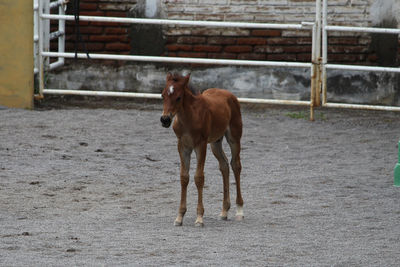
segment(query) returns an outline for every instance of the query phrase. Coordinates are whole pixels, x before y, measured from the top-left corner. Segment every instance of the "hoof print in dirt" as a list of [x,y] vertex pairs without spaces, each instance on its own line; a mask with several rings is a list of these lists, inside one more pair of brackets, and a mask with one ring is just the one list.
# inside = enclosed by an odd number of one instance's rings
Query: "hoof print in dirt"
[[243,221],[244,220],[244,216],[240,215],[238,215],[235,217],[235,221]]
[[195,225],[195,227],[201,227],[199,228],[204,227],[204,223],[200,222],[196,222]]
[[223,221],[227,221],[228,219],[228,217],[226,216],[219,216],[219,220]]
[[182,222],[174,221],[174,226],[182,226]]

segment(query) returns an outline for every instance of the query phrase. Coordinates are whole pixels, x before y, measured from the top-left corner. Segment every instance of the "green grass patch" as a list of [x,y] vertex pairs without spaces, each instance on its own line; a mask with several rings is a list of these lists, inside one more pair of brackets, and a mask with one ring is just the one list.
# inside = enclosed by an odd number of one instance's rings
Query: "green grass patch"
[[[307,111],[301,111],[297,112],[289,112],[284,115],[286,116],[293,119],[303,119],[308,120],[310,117],[310,113]],[[326,116],[324,113],[320,112],[315,112],[314,116],[316,120],[323,120],[323,121],[327,120]]]

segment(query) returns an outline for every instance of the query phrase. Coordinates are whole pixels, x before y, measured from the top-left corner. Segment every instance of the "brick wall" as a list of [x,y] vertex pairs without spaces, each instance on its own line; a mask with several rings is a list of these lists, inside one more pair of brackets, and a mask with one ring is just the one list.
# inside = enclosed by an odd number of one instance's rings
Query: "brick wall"
[[[126,54],[130,54],[130,42],[129,31],[130,25],[117,23],[89,22],[80,21],[79,26],[81,35],[84,42],[89,53],[103,53]],[[129,10],[136,6],[136,0],[124,0],[116,1],[110,0],[106,1],[102,0],[82,0],[80,4],[80,15],[118,17],[127,17]],[[75,32],[75,21],[66,21],[66,51],[74,51],[76,37]],[[67,14],[74,15],[72,1],[69,2],[72,2],[67,5]],[[78,52],[85,52],[84,47],[82,43],[78,43]],[[55,40],[50,48],[54,50],[57,49],[57,42]],[[53,30],[56,30],[56,23],[53,22]]]
[[[311,43],[311,31],[304,31],[236,28],[232,29],[165,26],[163,30],[165,45],[163,55],[169,56],[265,60],[310,61]],[[234,21],[278,23],[299,23],[303,21],[314,21],[315,12],[315,0],[161,0],[161,17],[171,19]],[[80,29],[89,52],[96,53],[108,53],[129,54],[132,50],[129,32],[131,25],[104,23],[94,23],[80,22]],[[331,33],[329,39],[329,62],[341,63],[373,64],[379,61],[379,57],[371,45],[371,38],[370,34],[338,33]],[[329,23],[339,25],[371,26],[370,9],[373,0],[329,0]],[[138,0],[81,0],[81,15],[93,15],[126,17],[132,14],[131,10],[137,6]],[[73,22],[67,22],[67,40],[66,49],[73,52],[75,39]],[[68,13],[72,13],[71,5],[69,4]],[[80,45],[80,51],[84,51]]]

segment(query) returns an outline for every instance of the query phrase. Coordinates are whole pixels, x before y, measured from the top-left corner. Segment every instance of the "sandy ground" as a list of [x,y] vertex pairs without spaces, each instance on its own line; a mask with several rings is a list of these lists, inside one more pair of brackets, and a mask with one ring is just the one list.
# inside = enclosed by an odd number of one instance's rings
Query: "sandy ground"
[[[302,110],[283,108],[243,109],[244,133],[242,141],[242,185],[245,204],[245,221],[237,222],[232,219],[221,221],[217,220],[222,204],[222,181],[216,161],[209,149],[206,165],[205,209],[204,228],[195,228],[197,194],[192,175],[188,195],[188,211],[182,227],[173,226],[179,202],[179,160],[176,148],[176,138],[171,129],[162,128],[159,123],[160,104],[136,104],[120,109],[105,107],[97,109],[67,106],[55,109],[47,107],[33,111],[0,109],[0,266],[7,266],[283,266],[398,266],[400,259],[400,188],[393,187],[393,168],[397,160],[397,142],[400,137],[400,113],[323,110],[317,112],[317,121],[311,122],[302,118],[291,118]],[[231,202],[235,202],[234,180],[231,174]],[[229,216],[234,217],[234,204]],[[196,163],[193,155],[192,173]],[[225,142],[225,151],[230,155]]]

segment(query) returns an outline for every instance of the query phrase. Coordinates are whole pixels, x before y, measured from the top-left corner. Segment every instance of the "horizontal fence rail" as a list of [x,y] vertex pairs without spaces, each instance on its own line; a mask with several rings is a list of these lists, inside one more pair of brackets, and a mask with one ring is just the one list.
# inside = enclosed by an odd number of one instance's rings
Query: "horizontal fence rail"
[[[55,89],[44,89],[44,94],[63,95],[69,95],[92,96],[102,96],[115,97],[134,98],[157,99],[162,99],[161,94],[149,93],[143,93],[123,92],[101,91],[76,90]],[[300,105],[309,106],[311,101],[284,100],[268,99],[243,98],[237,98],[242,103],[250,103],[275,104],[296,105]]]
[[398,67],[384,67],[370,66],[352,65],[332,64],[325,64],[325,67],[328,69],[333,69],[350,70],[367,71],[386,72],[395,72],[400,73],[400,68]]
[[[300,24],[283,24],[261,23],[234,22],[212,21],[202,21],[180,20],[158,19],[136,18],[107,17],[94,16],[79,16],[79,21],[100,22],[122,23],[131,24],[146,24],[169,25],[198,26],[203,27],[214,27],[237,28],[260,28],[279,29],[304,30],[311,29],[314,23],[312,22],[303,22]],[[68,15],[62,15],[44,14],[40,17],[44,19],[63,20],[74,20],[74,16]]]
[[330,26],[328,25],[324,28],[328,31],[332,31],[351,32],[356,32],[373,33],[392,34],[400,34],[400,29],[381,28],[365,27],[361,27],[341,26]]
[[[253,66],[261,66],[270,67],[274,66],[279,67],[290,67],[305,68],[309,68],[313,65],[310,63],[292,62],[270,61],[242,60],[220,59],[194,58],[173,57],[151,56],[126,55],[108,54],[92,54],[91,52],[90,57],[92,59],[117,60],[132,61],[153,62],[176,63],[206,64],[219,65],[230,65]],[[75,53],[46,52],[42,52],[42,56],[55,57],[75,58]],[[87,55],[84,53],[77,53],[77,58],[86,59]]]

